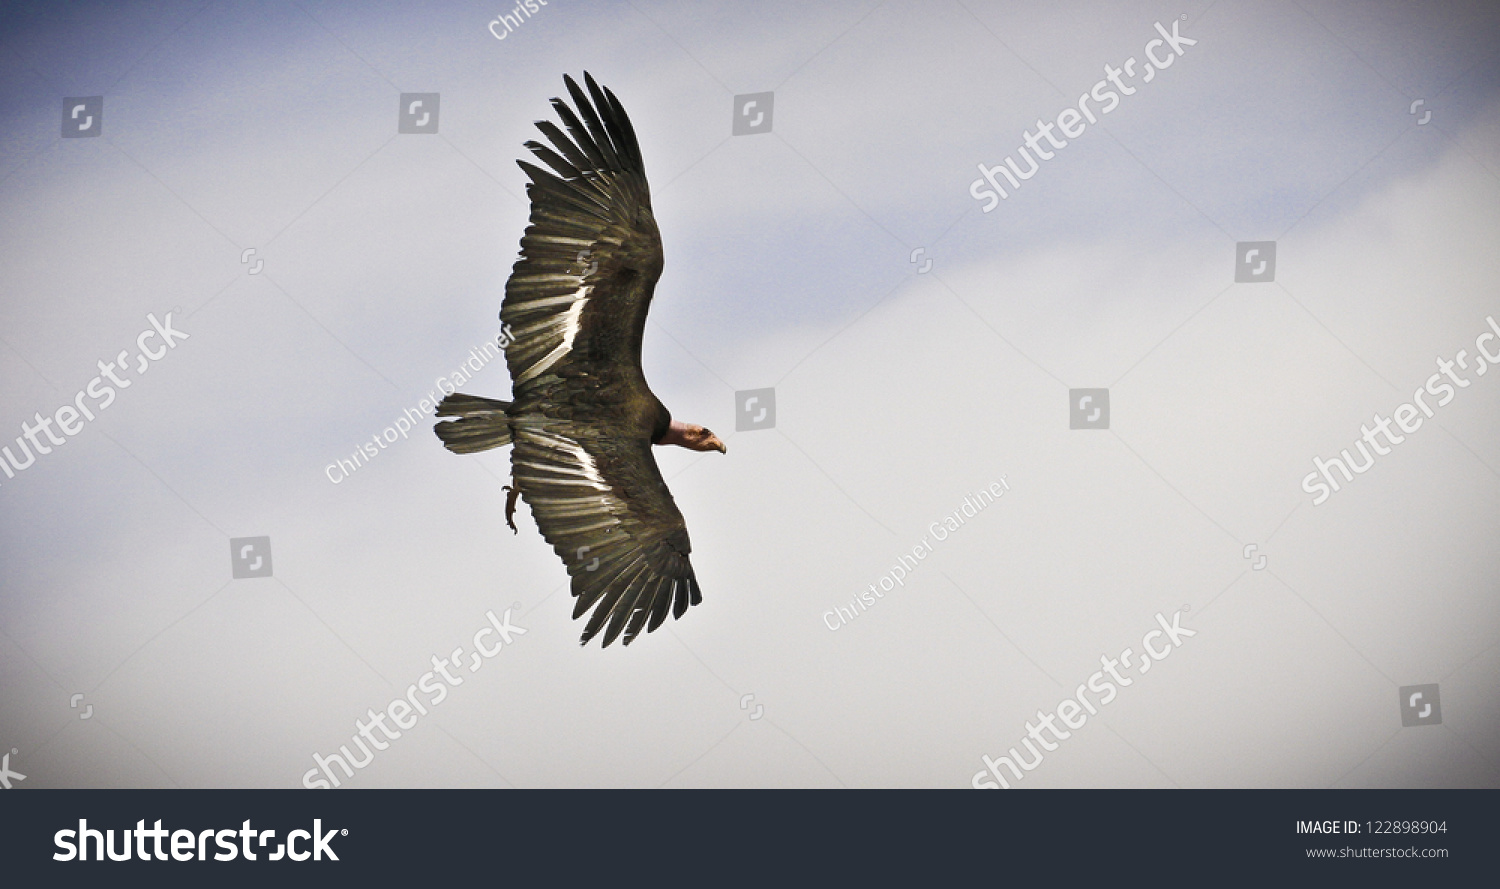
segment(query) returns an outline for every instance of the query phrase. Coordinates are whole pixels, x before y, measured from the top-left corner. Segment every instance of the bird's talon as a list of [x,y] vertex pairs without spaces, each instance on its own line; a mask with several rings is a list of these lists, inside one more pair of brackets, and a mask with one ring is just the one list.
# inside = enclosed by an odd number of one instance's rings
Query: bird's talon
[[502,489],[507,492],[505,512],[506,521],[513,533],[518,534],[518,529],[514,521],[514,515],[516,508],[516,502],[520,493],[518,489],[510,485],[505,485]]

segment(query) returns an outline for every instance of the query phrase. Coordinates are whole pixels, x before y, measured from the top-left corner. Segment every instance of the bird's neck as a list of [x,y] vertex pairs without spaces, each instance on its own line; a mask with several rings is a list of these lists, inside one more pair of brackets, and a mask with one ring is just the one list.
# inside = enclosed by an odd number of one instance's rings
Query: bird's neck
[[675,445],[683,447],[689,447],[687,432],[688,426],[680,421],[672,420],[668,425],[667,431],[654,443],[658,445]]

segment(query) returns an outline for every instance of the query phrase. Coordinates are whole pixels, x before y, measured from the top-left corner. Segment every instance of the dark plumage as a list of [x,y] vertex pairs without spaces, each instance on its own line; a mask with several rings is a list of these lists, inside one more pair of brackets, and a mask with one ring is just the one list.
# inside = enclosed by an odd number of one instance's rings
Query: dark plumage
[[569,76],[564,78],[577,113],[558,97],[551,101],[567,132],[544,120],[536,124],[551,145],[525,144],[553,173],[518,160],[530,179],[531,221],[521,241],[521,254],[507,282],[500,318],[514,337],[505,354],[513,383],[513,402],[460,394],[445,397],[436,415],[460,419],[437,424],[436,433],[451,451],[466,453],[512,444],[513,489],[506,505],[509,522],[517,493],[526,500],[543,535],[564,562],[571,577],[575,619],[593,609],[581,638],[585,644],[603,629],[605,647],[623,632],[627,646],[642,630],[657,630],[670,610],[676,619],[701,600],[686,526],[651,453],[652,444],[676,444],[696,450],[726,450],[721,441],[701,426],[676,422],[647,386],[640,364],[643,332],[654,288],[663,268],[662,249],[636,136],[619,100],[585,73],[587,96]]

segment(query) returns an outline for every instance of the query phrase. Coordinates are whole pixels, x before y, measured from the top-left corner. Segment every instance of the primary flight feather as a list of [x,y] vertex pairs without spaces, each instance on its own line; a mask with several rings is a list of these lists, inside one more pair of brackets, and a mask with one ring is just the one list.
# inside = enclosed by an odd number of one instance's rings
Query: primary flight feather
[[512,444],[513,487],[507,488],[506,518],[512,529],[516,496],[526,500],[541,532],[566,565],[575,601],[574,619],[593,609],[582,635],[583,644],[602,631],[606,647],[623,633],[626,646],[644,629],[654,632],[670,610],[676,619],[701,600],[686,525],[655,462],[651,446],[672,444],[699,451],[727,449],[706,427],[676,421],[648,387],[639,361],[646,316],[664,262],[636,134],[618,99],[584,73],[587,95],[570,76],[563,78],[574,107],[556,97],[550,100],[567,133],[547,120],[536,124],[551,146],[531,141],[525,145],[551,172],[518,160],[530,179],[531,220],[521,240],[521,254],[506,285],[500,317],[512,338],[505,352],[513,384],[512,402],[455,393],[442,400],[436,415],[459,419],[438,423],[435,431],[449,450],[463,454]]

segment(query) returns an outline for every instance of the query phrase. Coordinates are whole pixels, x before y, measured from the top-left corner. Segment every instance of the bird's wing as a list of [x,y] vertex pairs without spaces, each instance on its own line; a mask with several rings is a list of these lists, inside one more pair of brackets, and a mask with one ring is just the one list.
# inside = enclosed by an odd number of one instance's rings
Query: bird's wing
[[658,229],[651,212],[649,190],[635,134],[620,102],[585,73],[587,96],[569,76],[564,79],[578,112],[556,97],[551,101],[567,132],[547,120],[536,123],[552,147],[533,141],[525,144],[553,173],[518,160],[530,179],[531,221],[521,241],[521,254],[507,283],[501,318],[513,339],[505,351],[518,402],[525,402],[528,392],[549,374],[561,376],[628,364],[639,368],[641,338],[654,285],[662,270],[662,248]]
[[691,547],[685,523],[662,478],[647,441],[610,436],[584,423],[532,415],[516,420],[512,462],[516,480],[542,532],[567,567],[576,599],[574,619],[594,608],[581,638],[584,644],[605,628],[604,647],[623,632],[626,646],[645,628],[650,632],[660,627],[670,609],[676,619],[702,598],[689,558]]

